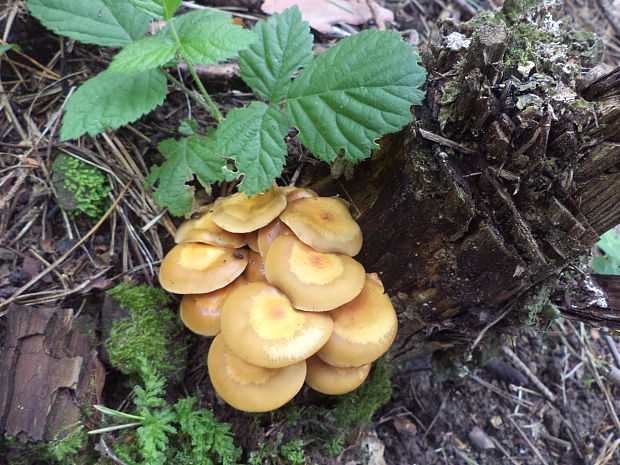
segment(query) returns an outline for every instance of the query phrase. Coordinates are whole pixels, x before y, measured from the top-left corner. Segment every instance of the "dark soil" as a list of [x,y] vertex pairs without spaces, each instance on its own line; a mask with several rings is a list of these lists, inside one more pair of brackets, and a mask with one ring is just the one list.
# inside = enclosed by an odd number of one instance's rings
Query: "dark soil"
[[[21,54],[11,51],[2,57],[0,77],[11,111],[0,110],[0,302],[20,294],[14,301],[22,305],[55,305],[100,319],[104,291],[125,280],[151,284],[156,282],[156,266],[174,241],[163,219],[145,230],[141,228],[160,213],[156,206],[144,200],[150,195],[134,171],[145,177],[151,164],[162,162],[155,145],[164,138],[176,136],[180,119],[187,116],[187,100],[180,94],[171,93],[163,106],[131,126],[94,140],[90,138],[59,144],[55,117],[69,89],[104,69],[115,51],[69,42],[50,33],[27,14],[22,2],[8,2],[0,6],[0,26],[8,31],[7,42],[20,44]],[[546,334],[527,330],[510,344],[519,358],[555,398],[551,401],[526,372],[507,356],[498,357],[490,366],[460,381],[438,381],[433,374],[430,355],[414,359],[395,369],[392,400],[377,411],[371,424],[348,435],[346,447],[338,457],[327,454],[312,433],[314,426],[302,419],[292,426],[284,414],[251,415],[238,412],[219,401],[210,385],[205,360],[209,342],[194,335],[188,371],[179,391],[200,395],[202,406],[214,409],[217,419],[231,423],[239,444],[248,452],[282,432],[285,440],[305,439],[308,463],[326,464],[421,465],[448,464],[620,464],[620,426],[614,416],[620,405],[620,385],[605,374],[614,362],[602,332],[564,322],[552,325]],[[61,149],[73,152],[116,174],[112,194],[115,198],[130,179],[135,181],[114,214],[53,271],[37,279],[39,272],[63,255],[93,228],[95,222],[83,217],[72,220],[64,217],[53,195],[49,174],[54,155]],[[407,2],[381,1],[396,12],[397,26],[413,44],[422,46],[438,18],[468,19],[476,8],[494,8],[492,3],[432,1]],[[240,80],[215,81],[206,79],[207,88],[224,110],[249,103],[252,96]],[[304,177],[326,168],[310,157],[298,143],[291,143],[283,181],[289,183],[300,171]],[[109,371],[102,404],[113,405],[129,393],[121,374]],[[293,402],[297,406],[310,404],[329,407],[335,400],[305,391]],[[115,152],[121,150],[136,157],[136,167],[128,168]],[[208,126],[211,118],[200,108],[192,108],[192,117]],[[230,192],[235,186],[221,185],[212,193],[199,192],[202,198]],[[614,62],[617,37],[608,36],[609,62]],[[258,2],[216,2],[247,6],[250,14],[257,13]],[[5,334],[5,307],[0,310],[0,342]],[[329,46],[336,38],[317,35],[316,39]],[[57,73],[55,78],[44,69]]]

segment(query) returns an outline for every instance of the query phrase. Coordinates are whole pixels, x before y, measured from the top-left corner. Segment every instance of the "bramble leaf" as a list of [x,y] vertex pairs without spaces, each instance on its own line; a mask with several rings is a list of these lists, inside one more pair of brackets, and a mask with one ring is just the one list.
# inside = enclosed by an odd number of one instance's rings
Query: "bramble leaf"
[[235,177],[226,169],[226,160],[217,154],[214,148],[215,143],[214,139],[197,136],[177,140],[167,139],[159,143],[159,150],[168,158],[162,165],[153,167],[148,180],[151,185],[159,181],[158,187],[153,195],[156,202],[160,205],[168,208],[171,214],[178,216],[190,216],[192,205],[192,189],[185,183],[191,180],[195,173],[199,180],[205,187],[216,181],[229,180]]
[[217,152],[234,159],[238,170],[244,177],[238,189],[249,194],[262,192],[270,188],[275,177],[281,174],[285,161],[287,150],[284,138],[287,134],[286,116],[275,106],[269,106],[261,102],[254,102],[245,108],[231,110],[217,130]]
[[82,42],[104,46],[124,46],[144,36],[150,21],[150,17],[125,0],[28,0],[28,7],[32,14],[46,27],[56,33]]
[[256,39],[252,32],[232,23],[231,15],[203,15],[203,20],[189,20],[174,22],[181,45],[178,51],[188,63],[195,65],[213,65],[237,55],[238,51],[245,48]]
[[286,9],[282,14],[273,14],[269,20],[258,22],[253,30],[257,37],[257,41],[251,44],[249,48],[240,53],[238,62],[241,76],[250,87],[260,94],[261,98],[274,102],[281,100],[286,96],[291,83],[291,77],[295,71],[312,60],[312,43],[313,39],[307,22],[303,21],[299,9],[295,7]]
[[160,67],[169,61],[174,58],[178,46],[167,37],[162,35],[146,37],[130,44],[121,50],[114,58],[108,69],[111,71],[132,71],[147,70]]
[[60,140],[74,139],[86,133],[93,135],[101,133],[109,127],[114,129],[133,121],[152,110],[163,102],[167,91],[166,76],[158,69],[145,71],[121,72],[105,71],[90,79],[80,86],[69,99],[66,105],[60,133]]
[[145,12],[150,16],[156,19],[163,20],[167,20],[171,19],[178,8],[180,4],[181,0],[129,0],[135,7]]
[[426,71],[416,63],[419,59],[412,46],[402,41],[400,35],[391,31],[368,30],[342,40],[335,46],[318,57],[299,73],[289,90],[286,110],[293,123],[300,130],[299,139],[316,156],[326,161],[332,162],[343,148],[347,159],[357,161],[367,158],[377,145],[374,140],[385,134],[398,131],[412,120],[410,106],[421,103],[424,93],[418,89],[424,82]]

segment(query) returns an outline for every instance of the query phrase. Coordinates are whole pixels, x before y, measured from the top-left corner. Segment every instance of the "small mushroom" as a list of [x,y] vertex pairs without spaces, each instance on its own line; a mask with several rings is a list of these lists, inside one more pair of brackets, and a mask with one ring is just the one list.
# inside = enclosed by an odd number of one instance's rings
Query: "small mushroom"
[[265,275],[264,264],[265,262],[263,257],[258,253],[253,251],[249,251],[248,256],[248,264],[244,272],[244,277],[250,282],[268,282]]
[[182,223],[177,230],[175,237],[175,243],[196,242],[200,242],[221,247],[234,248],[238,248],[244,246],[246,242],[244,235],[226,231],[212,221],[213,211],[207,211],[197,218],[193,218]]
[[221,333],[212,342],[207,359],[209,374],[213,385],[217,393],[229,404],[236,409],[248,412],[264,412],[277,409],[293,398],[300,390],[303,385],[306,373],[306,362],[302,361],[286,367],[276,369],[261,367],[251,364],[242,359],[229,349],[224,340]]
[[361,229],[351,216],[346,203],[342,199],[335,197],[317,197],[315,198],[303,198],[290,202],[280,216],[280,220],[290,228],[300,240],[317,251],[325,253],[341,253],[351,256],[357,255],[361,249],[363,240]]
[[221,313],[223,305],[227,297],[235,290],[248,284],[248,282],[242,275],[226,286],[222,288],[212,292],[204,294],[187,294],[183,296],[180,306],[180,317],[185,326],[194,333],[204,336],[216,336],[221,330]]
[[365,279],[365,272],[362,265],[347,255],[318,252],[292,236],[280,236],[272,243],[265,260],[265,271],[268,282],[281,289],[289,297],[295,308],[308,311],[325,311],[333,309],[355,298],[361,292]]
[[160,265],[159,281],[162,287],[167,291],[180,294],[199,294],[211,292],[221,288],[230,283],[243,272],[248,262],[247,255],[243,250],[218,247],[201,243],[179,243],[169,251]]
[[291,365],[307,358],[318,351],[331,335],[333,321],[327,314],[303,312],[293,308],[289,299],[275,287],[265,283],[252,283],[244,287],[238,289],[229,296],[224,304],[221,318],[222,334],[227,344],[235,354],[250,363],[269,368],[277,368]]
[[334,367],[326,363],[317,356],[312,356],[307,361],[307,366],[306,383],[313,389],[324,394],[333,395],[338,395],[347,393],[352,391],[361,385],[367,377],[370,370],[371,364],[365,364],[359,367],[350,367],[342,368]]
[[394,308],[388,296],[383,293],[383,286],[377,276],[369,275],[361,292],[355,299],[331,311],[330,314],[334,321],[334,329],[330,338],[317,354],[324,362],[337,367],[353,367],[373,362],[387,351],[395,338],[397,330],[397,316]]
[[271,245],[276,238],[283,235],[288,236],[294,236],[294,234],[290,228],[279,219],[275,219],[267,225],[258,230],[258,235],[257,242],[258,250],[261,256],[265,257]]
[[300,198],[313,197],[318,197],[318,194],[311,189],[292,186],[285,186],[281,188],[287,198],[287,202],[291,202]]
[[212,208],[213,214],[212,218],[215,223],[222,228],[228,231],[236,233],[247,233],[258,229],[268,224],[280,214],[286,206],[286,197],[279,187],[275,187],[263,193],[256,194],[249,198],[242,192],[217,199]]

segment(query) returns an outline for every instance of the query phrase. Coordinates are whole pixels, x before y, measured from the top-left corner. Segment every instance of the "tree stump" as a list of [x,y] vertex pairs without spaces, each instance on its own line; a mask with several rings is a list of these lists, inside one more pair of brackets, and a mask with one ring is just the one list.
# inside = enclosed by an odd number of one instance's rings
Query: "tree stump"
[[354,182],[343,182],[344,189],[360,213],[359,220],[366,237],[360,260],[369,271],[380,271],[388,292],[396,299],[401,325],[393,357],[409,357],[432,348],[457,347],[462,359],[471,359],[473,347],[491,343],[496,336],[518,328],[550,299],[567,316],[610,327],[620,326],[620,309],[605,308],[593,303],[595,284],[586,285],[576,262],[587,254],[600,235],[620,221],[620,70],[594,66],[600,58],[600,44],[592,34],[571,30],[554,20],[544,4],[533,7],[527,14],[514,8],[522,3],[509,1],[496,17],[487,12],[460,26],[445,20],[433,36],[422,59],[428,72],[425,104],[414,108],[415,122],[400,133],[385,137],[373,158],[356,170]]

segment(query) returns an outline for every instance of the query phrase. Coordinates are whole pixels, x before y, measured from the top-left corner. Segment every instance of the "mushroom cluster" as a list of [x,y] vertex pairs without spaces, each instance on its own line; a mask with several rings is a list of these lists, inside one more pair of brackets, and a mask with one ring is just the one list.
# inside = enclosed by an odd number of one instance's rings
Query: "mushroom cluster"
[[258,412],[274,410],[292,399],[306,382],[312,388],[324,394],[344,394],[359,387],[368,375],[371,363],[385,353],[395,338],[397,327],[396,313],[377,274],[366,274],[362,265],[353,258],[362,248],[362,232],[350,214],[346,202],[336,197],[319,197],[311,190],[292,187],[275,187],[266,192],[249,197],[240,193],[218,199],[203,212],[180,226],[175,237],[177,245],[165,256],[160,268],[160,284],[169,292],[184,294],[180,306],[180,318],[191,331],[204,336],[215,336],[208,353],[208,369],[215,390],[228,403],[239,410]]

